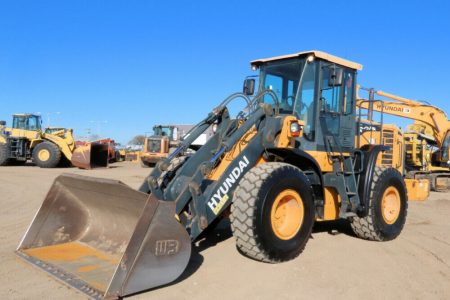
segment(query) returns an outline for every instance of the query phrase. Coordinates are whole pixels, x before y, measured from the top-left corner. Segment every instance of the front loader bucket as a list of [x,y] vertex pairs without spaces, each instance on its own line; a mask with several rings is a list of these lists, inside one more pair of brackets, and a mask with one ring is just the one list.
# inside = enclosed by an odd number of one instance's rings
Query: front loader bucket
[[161,201],[152,196],[132,189],[119,181],[66,174],[57,178],[18,247],[16,253],[24,259],[94,299],[114,299],[169,283],[179,277],[186,267],[190,258],[191,242],[187,231],[175,218],[175,203]]
[[109,158],[108,157],[108,144],[102,144],[93,142],[82,146],[77,147],[72,155],[71,161],[73,165],[79,168],[86,169],[90,169],[98,167],[107,167]]

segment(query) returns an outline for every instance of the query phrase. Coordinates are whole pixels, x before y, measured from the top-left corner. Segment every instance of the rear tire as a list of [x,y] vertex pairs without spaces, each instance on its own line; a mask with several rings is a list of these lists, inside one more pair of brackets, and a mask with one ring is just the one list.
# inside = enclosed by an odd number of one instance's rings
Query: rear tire
[[0,143],[0,166],[7,166],[10,162],[10,160],[8,156],[8,151],[7,144],[3,143]]
[[245,255],[255,260],[272,263],[291,260],[299,255],[303,250],[311,234],[315,216],[313,198],[313,192],[309,181],[300,169],[285,163],[273,163],[269,162],[255,167],[245,174],[235,191],[230,216],[232,232],[235,237],[238,250]]
[[62,154],[59,148],[55,144],[46,141],[39,144],[34,148],[32,156],[33,158],[33,162],[38,166],[42,168],[53,168],[57,167],[61,159]]
[[395,168],[387,168],[375,167],[374,174],[370,194],[368,215],[363,218],[355,217],[351,219],[351,226],[354,232],[358,237],[369,240],[378,241],[387,241],[395,239],[401,232],[405,224],[407,212],[407,193],[403,177]]

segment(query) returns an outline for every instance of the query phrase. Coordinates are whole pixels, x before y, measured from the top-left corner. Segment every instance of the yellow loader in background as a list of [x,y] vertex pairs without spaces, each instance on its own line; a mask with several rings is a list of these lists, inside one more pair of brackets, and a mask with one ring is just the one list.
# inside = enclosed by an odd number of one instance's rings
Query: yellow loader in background
[[41,129],[42,120],[40,115],[32,114],[14,114],[12,127],[6,127],[6,123],[2,121],[0,129],[0,166],[5,166],[11,164],[25,164],[27,160],[31,159],[36,165],[42,168],[52,168],[72,164],[81,168],[91,168],[95,166],[107,166],[108,160],[107,158],[108,154],[107,145],[90,144],[84,147],[76,148],[72,129],[62,128],[49,128]]

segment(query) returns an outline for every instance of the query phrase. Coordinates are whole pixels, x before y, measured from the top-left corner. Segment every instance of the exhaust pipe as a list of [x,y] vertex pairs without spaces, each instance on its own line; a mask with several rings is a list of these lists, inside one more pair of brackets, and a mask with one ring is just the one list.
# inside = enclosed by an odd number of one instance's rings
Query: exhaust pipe
[[175,203],[158,200],[153,196],[133,190],[120,181],[65,174],[57,178],[19,245],[16,251],[17,255],[94,299],[115,299],[172,282],[181,275],[189,262],[191,250],[191,242],[187,230],[175,219]]

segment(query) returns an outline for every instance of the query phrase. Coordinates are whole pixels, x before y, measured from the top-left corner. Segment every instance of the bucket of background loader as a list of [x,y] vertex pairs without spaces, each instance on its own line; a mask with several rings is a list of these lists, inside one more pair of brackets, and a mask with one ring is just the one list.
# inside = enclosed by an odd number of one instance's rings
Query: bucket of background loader
[[113,299],[169,283],[179,277],[186,267],[190,258],[191,242],[187,231],[175,218],[175,203],[158,200],[153,196],[132,189],[119,181],[64,174],[57,178],[18,247],[16,253],[22,258],[95,299]]
[[73,165],[79,168],[85,169],[89,169],[99,167],[107,167],[109,158],[108,157],[108,144],[104,144],[93,142],[76,148],[72,155],[71,161]]

